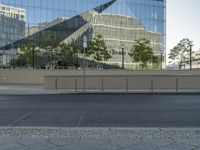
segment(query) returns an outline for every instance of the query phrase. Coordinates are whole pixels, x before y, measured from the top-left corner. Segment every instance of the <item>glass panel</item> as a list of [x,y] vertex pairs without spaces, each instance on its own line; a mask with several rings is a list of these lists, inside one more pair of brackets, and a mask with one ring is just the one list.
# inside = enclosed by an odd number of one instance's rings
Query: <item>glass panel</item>
[[[135,41],[141,38],[146,38],[152,42],[155,46],[155,52],[158,52],[160,48],[165,48],[166,33],[165,24],[166,26],[165,14],[166,0],[116,0],[111,4],[105,4],[112,0],[38,0],[1,0],[0,9],[0,47],[10,44],[17,43],[16,45],[25,41],[32,39],[37,41],[45,38],[48,32],[52,32],[58,36],[62,40],[68,40],[75,36],[81,45],[81,39],[83,34],[87,34],[91,40],[96,34],[102,34],[106,41],[107,46],[110,50],[121,51],[121,46],[125,42],[126,55],[130,51]],[[87,13],[82,16],[75,16],[102,5],[104,4],[103,12],[99,14],[93,12]],[[84,26],[89,22],[90,27],[88,29],[84,29]],[[3,6],[12,10],[10,11],[5,11]],[[120,56],[115,60],[121,60]],[[91,16],[91,13],[93,18],[88,20]],[[155,39],[163,39],[160,41]],[[18,40],[23,39],[22,42]],[[81,31],[85,30],[85,32]]]

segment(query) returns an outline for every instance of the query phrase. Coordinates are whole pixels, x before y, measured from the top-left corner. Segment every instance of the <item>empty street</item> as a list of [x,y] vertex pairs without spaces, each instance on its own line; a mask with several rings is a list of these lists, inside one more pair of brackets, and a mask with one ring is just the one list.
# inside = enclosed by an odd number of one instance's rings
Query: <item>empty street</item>
[[59,95],[32,95],[22,96],[18,95],[8,96],[0,96],[0,126],[16,126],[14,127],[23,126],[31,127],[35,126],[42,127],[40,126],[55,127],[200,127],[200,95],[196,94],[181,94],[177,95],[173,94],[102,94],[91,94],[87,95],[81,94],[63,94]]

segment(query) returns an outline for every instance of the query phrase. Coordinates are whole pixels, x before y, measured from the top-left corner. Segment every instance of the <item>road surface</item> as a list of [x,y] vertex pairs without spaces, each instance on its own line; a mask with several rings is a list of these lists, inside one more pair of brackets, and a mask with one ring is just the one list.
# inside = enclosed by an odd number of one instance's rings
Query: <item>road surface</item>
[[59,95],[20,95],[0,95],[0,126],[21,127],[19,126],[34,127],[45,127],[43,126],[52,127],[200,127],[200,94],[123,94],[88,94],[61,94]]

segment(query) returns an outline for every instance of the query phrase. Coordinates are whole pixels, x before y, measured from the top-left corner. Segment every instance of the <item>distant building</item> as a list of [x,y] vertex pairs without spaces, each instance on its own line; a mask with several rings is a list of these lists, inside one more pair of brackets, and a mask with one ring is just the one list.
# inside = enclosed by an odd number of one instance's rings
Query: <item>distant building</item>
[[[0,4],[0,47],[10,44],[24,37],[25,35],[26,17],[26,10],[24,9],[6,5]],[[6,64],[11,58],[12,52],[10,51],[2,51],[4,50],[0,51],[1,56],[0,60],[0,64],[6,65]]]

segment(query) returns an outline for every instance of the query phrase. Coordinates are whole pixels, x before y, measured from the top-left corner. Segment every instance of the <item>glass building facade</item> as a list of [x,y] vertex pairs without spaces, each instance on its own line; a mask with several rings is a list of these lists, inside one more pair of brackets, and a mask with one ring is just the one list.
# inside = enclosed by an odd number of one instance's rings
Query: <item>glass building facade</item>
[[20,8],[8,6],[6,5],[1,5],[0,3],[0,34],[1,32],[0,39],[0,45],[6,45],[20,39],[21,38],[25,36],[25,26],[26,18],[25,14],[26,14],[25,10]]
[[[87,11],[105,4],[110,2],[112,2],[100,11],[104,14],[115,15],[121,15],[121,22],[118,16],[118,24],[116,25],[116,29],[123,28],[122,32],[126,35],[126,33],[125,29],[134,28],[127,25],[131,23],[140,24],[141,26],[137,28],[138,30],[144,28],[145,32],[141,30],[140,34],[144,34],[150,38],[154,36],[150,33],[160,34],[161,38],[162,44],[156,45],[156,53],[159,53],[159,49],[161,50],[165,49],[166,33],[166,12],[165,14],[166,8],[166,0],[56,0],[58,1],[52,0],[1,0],[1,3],[7,5],[22,8],[26,11],[26,28],[24,32],[26,32],[25,37],[38,32],[47,27],[61,23],[65,20],[69,20],[74,17]],[[77,26],[72,29],[72,32],[68,33],[62,30],[68,27],[63,24],[60,28],[57,25],[57,29],[60,34],[68,35],[69,36],[85,23],[81,22],[83,21],[79,21],[75,24],[73,20],[72,26]],[[159,41],[161,39],[156,35],[155,41]],[[107,23],[110,21],[105,21],[110,27],[112,23]],[[91,28],[91,32],[95,32],[95,28]],[[135,19],[135,21],[128,19],[128,17]],[[103,19],[111,19],[108,16]],[[129,35],[131,39],[133,35]],[[114,31],[110,31],[110,33],[114,32]],[[115,31],[116,32],[120,32],[119,31]]]
[[[11,6],[7,5],[4,5],[0,3],[0,47],[3,46],[7,45],[16,41],[24,37],[25,36],[26,24],[26,10],[21,8]],[[3,52],[3,54],[5,54],[5,56],[0,55],[0,62],[6,64],[9,60],[7,62],[6,55],[10,55],[11,51]],[[1,52],[0,54],[2,54]]]
[[[57,0],[59,1],[51,0],[1,0],[1,3],[4,4],[13,6],[23,8],[27,11],[27,26],[29,25],[31,26],[53,20],[59,17],[72,17],[86,11],[96,7],[110,1],[111,0]],[[116,14],[122,14],[138,18],[145,27],[150,30],[156,32],[160,32],[164,36],[166,36],[166,28],[165,30],[166,22],[166,13],[165,15],[166,7],[166,0],[117,0],[112,6],[104,11],[104,12]],[[165,39],[165,37],[162,38]]]

